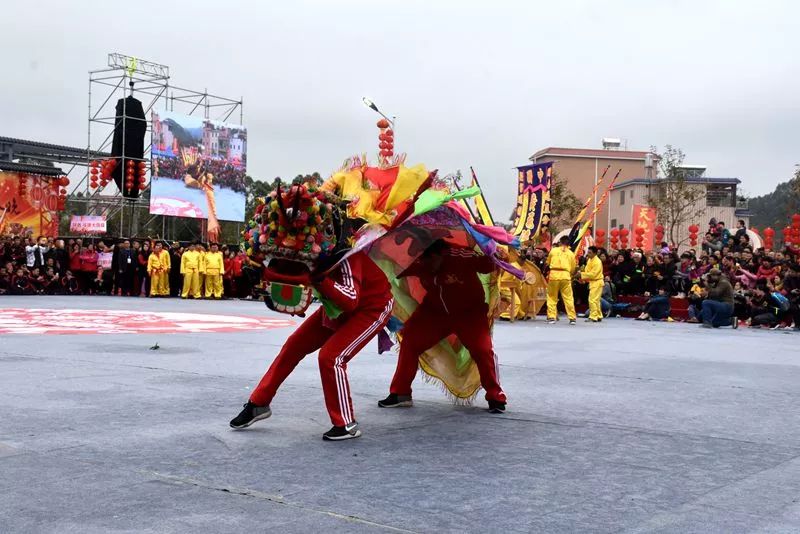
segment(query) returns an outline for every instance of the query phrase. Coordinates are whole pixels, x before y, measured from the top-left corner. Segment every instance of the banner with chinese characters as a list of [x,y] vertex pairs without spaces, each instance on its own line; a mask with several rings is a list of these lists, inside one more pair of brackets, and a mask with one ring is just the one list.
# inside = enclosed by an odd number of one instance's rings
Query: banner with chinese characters
[[633,226],[632,231],[635,245],[639,248],[648,251],[653,250],[654,231],[657,218],[657,213],[656,208],[637,204],[633,206]]
[[7,235],[32,236],[55,236],[58,232],[58,211],[59,187],[53,180],[42,176],[13,172],[0,172],[0,236]]
[[107,230],[107,222],[105,216],[83,216],[73,215],[70,219],[70,232],[73,234],[105,234]]
[[550,220],[550,189],[552,173],[552,162],[518,167],[518,191],[517,204],[515,210],[515,218],[512,228],[513,235],[518,236],[523,243],[535,238],[541,230],[548,227]]

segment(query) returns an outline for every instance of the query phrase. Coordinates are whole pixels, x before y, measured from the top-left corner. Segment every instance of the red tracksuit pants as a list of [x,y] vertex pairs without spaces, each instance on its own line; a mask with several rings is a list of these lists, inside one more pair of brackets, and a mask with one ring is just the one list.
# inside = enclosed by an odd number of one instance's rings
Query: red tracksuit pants
[[411,395],[412,390],[411,385],[416,374],[421,354],[449,335],[454,334],[468,351],[478,367],[481,383],[486,392],[485,399],[502,402],[506,402],[506,397],[499,383],[497,364],[492,344],[491,334],[487,317],[487,309],[485,305],[469,312],[451,315],[423,306],[418,307],[403,327],[398,363],[390,388],[390,393],[401,395]]
[[347,374],[347,363],[365,346],[370,342],[387,323],[391,315],[393,303],[391,299],[383,309],[356,310],[340,325],[333,329],[323,326],[323,309],[319,309],[304,321],[300,326],[287,340],[282,349],[250,397],[250,401],[261,406],[270,404],[279,387],[305,356],[319,350],[318,361],[325,401],[333,426],[347,426],[355,421]]

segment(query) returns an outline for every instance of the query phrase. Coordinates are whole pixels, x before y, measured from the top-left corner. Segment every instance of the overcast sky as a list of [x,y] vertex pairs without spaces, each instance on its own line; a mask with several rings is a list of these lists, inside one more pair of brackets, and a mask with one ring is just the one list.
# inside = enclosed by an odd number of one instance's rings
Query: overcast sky
[[376,116],[360,102],[367,95],[389,114],[397,114],[396,150],[408,152],[410,163],[420,162],[446,173],[474,165],[495,211],[509,214],[514,203],[515,167],[546,146],[599,147],[602,136],[623,137],[631,150],[672,144],[685,150],[687,163],[708,165],[708,176],[739,176],[748,194],[763,194],[789,178],[800,156],[800,5],[793,1],[533,1],[238,1],[51,1],[29,1],[4,4],[0,37],[4,68],[0,88],[0,135],[85,147],[88,71],[105,66],[107,52],[118,52],[169,65],[173,84],[244,99],[244,123],[249,131],[248,173],[261,180],[318,171],[325,175],[354,153],[376,150]]

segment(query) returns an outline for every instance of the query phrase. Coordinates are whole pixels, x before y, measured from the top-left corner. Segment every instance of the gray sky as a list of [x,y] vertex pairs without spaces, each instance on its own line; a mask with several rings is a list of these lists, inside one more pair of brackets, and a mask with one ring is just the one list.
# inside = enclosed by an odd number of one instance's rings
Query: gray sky
[[[599,147],[601,136],[622,137],[632,150],[672,144],[685,150],[688,163],[708,165],[709,176],[739,176],[748,194],[763,194],[789,178],[800,159],[800,3],[789,1],[648,1],[562,2],[374,1],[159,1],[30,1],[4,4],[0,42],[5,70],[0,88],[0,134],[85,147],[88,70],[104,67],[107,53],[115,51],[169,65],[174,84],[245,100],[244,123],[249,131],[249,174],[261,179],[318,171],[326,175],[351,154],[376,150],[376,115],[364,107],[360,97],[367,95],[389,114],[397,114],[396,150],[408,152],[410,163],[420,162],[444,172],[475,166],[493,210],[505,216],[514,205],[515,165],[524,164],[533,152],[546,146]],[[131,9],[136,9],[130,24],[113,14]]]

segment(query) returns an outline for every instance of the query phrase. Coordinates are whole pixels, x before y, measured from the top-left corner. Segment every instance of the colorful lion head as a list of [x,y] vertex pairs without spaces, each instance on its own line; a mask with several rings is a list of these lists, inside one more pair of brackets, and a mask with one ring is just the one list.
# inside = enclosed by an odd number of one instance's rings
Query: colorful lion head
[[266,269],[265,276],[268,282],[267,290],[272,304],[277,311],[294,314],[301,314],[311,302],[310,276],[325,259],[333,253],[340,239],[341,219],[335,196],[300,183],[284,187],[280,185],[266,197],[260,199],[253,218],[249,223],[245,233],[247,252],[251,257],[261,256]]

